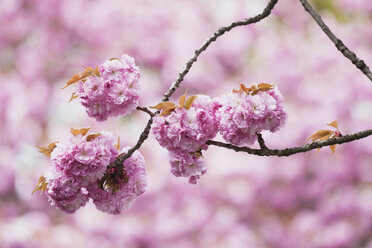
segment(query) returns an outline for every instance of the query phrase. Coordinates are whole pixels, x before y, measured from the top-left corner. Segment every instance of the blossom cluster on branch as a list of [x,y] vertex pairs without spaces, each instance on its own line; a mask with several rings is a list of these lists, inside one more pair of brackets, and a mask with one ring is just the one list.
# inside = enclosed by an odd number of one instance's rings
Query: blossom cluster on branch
[[[163,101],[154,107],[159,110],[155,114],[145,108],[139,107],[139,69],[134,63],[134,59],[124,54],[121,59],[113,58],[94,68],[87,67],[83,72],[74,75],[67,83],[66,87],[75,83],[77,87],[70,100],[79,97],[89,116],[99,121],[103,121],[110,117],[129,114],[136,108],[150,114],[150,120],[136,145],[120,153],[111,151],[112,142],[102,142],[111,144],[106,148],[109,152],[98,153],[106,149],[91,150],[84,142],[76,142],[84,148],[77,154],[70,154],[76,146],[75,141],[68,143],[65,148],[54,143],[40,151],[51,156],[57,172],[48,177],[41,177],[35,190],[46,191],[51,203],[67,212],[73,213],[91,198],[99,210],[116,215],[129,206],[136,197],[143,193],[146,185],[144,165],[144,160],[137,150],[147,138],[153,122],[154,126],[153,132],[159,143],[169,151],[171,171],[176,177],[189,177],[189,182],[195,184],[206,171],[206,166],[202,160],[202,152],[210,144],[221,146],[238,151],[241,146],[253,144],[257,139],[261,149],[254,151],[258,154],[262,153],[269,154],[276,151],[267,148],[260,132],[267,130],[274,132],[284,125],[287,115],[282,106],[283,97],[275,85],[263,83],[249,87],[241,83],[239,89],[213,99],[208,96],[192,96],[186,100],[186,92],[180,99],[178,105],[168,101],[200,54],[215,40],[234,27],[257,22],[269,15],[278,0],[271,0],[261,15],[220,28],[196,53],[163,97]],[[366,75],[370,75],[369,68],[344,46],[341,41],[337,41],[336,47]],[[334,43],[335,37],[318,16],[312,14],[312,10],[305,0],[300,1]],[[99,133],[88,135],[85,139],[87,143],[101,140],[105,135]],[[228,144],[211,141],[219,132]],[[73,135],[84,137],[87,132],[83,131]],[[321,137],[328,140],[332,135]],[[331,148],[334,153],[335,144],[332,144]],[[243,146],[243,150],[253,150]],[[60,158],[56,154],[61,150]],[[306,151],[300,147],[299,152]],[[341,139],[336,142],[343,142]]]
[[118,156],[125,154],[129,147],[121,149],[119,143],[115,146],[112,134],[104,131],[99,133],[87,134],[89,129],[71,129],[71,135],[65,140],[61,142],[54,142],[47,148],[40,148],[41,152],[51,157],[52,167],[40,178],[35,190],[45,191],[49,201],[51,204],[68,213],[73,213],[78,209],[86,204],[91,197],[98,210],[112,214],[118,214],[129,207],[134,200],[145,191],[146,183],[146,171],[144,165],[144,158],[138,151],[129,159],[124,162],[122,170],[118,171],[110,166]]
[[[153,132],[160,145],[169,151],[171,170],[172,174],[178,177],[189,177],[189,182],[195,184],[201,175],[205,174],[207,169],[202,157],[202,150],[208,149],[207,141],[213,139],[219,131],[225,140],[233,144],[244,145],[254,143],[257,139],[257,135],[264,130],[276,131],[284,124],[287,116],[282,106],[283,97],[275,85],[261,83],[248,88],[240,83],[240,89],[215,98],[204,95],[193,96],[186,98],[187,91],[179,100],[179,106],[169,101],[164,101],[153,107],[162,111],[157,116],[151,115],[154,121]],[[129,151],[129,147],[124,150],[119,151],[119,143],[115,149],[112,135],[105,132],[87,135],[88,129],[71,129],[72,137],[62,143],[54,142],[45,148],[39,147],[41,152],[51,157],[54,170],[45,177],[41,177],[35,190],[45,191],[51,204],[56,206],[68,213],[73,213],[91,198],[98,209],[111,214],[119,214],[124,209],[128,208],[135,199],[144,192],[146,184],[144,158],[137,150],[122,162],[116,162]],[[74,75],[67,83],[66,87],[75,83],[77,91],[72,94],[71,100],[79,97],[81,103],[86,109],[89,116],[94,118],[98,121],[105,121],[109,116],[127,115],[138,106],[139,98],[139,70],[131,56],[123,55],[121,59],[114,58],[106,61],[95,69],[88,67],[82,72]]]
[[88,67],[84,72],[77,74],[67,83],[66,87],[73,83],[77,83],[77,88],[70,99],[73,99],[79,97],[81,103],[85,108],[89,116],[94,118],[98,121],[104,121],[111,117],[129,114],[135,109],[139,102],[139,81],[140,75],[139,68],[136,66],[133,58],[127,55],[123,55],[121,59],[113,58],[106,61],[95,69]]

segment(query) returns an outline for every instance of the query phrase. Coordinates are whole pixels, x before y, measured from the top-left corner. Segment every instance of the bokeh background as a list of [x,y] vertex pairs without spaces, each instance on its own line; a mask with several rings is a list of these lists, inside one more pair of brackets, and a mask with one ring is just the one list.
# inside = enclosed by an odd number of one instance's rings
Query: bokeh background
[[[197,48],[218,28],[261,12],[268,1],[252,0],[1,0],[0,5],[0,247],[20,248],[69,247],[130,247],[139,248],[152,247],[307,248],[333,248],[372,247],[372,138],[338,146],[334,156],[328,148],[284,158],[265,158],[212,147],[204,155],[209,170],[196,185],[190,185],[186,178],[176,178],[170,173],[166,149],[159,147],[152,134],[140,150],[145,155],[149,178],[148,189],[129,210],[118,216],[111,216],[96,210],[91,202],[71,216],[51,207],[44,195],[31,193],[38,179],[49,166],[48,158],[37,152],[35,145],[43,146],[66,137],[70,127],[78,128],[91,126],[93,131],[108,130],[121,137],[122,145],[134,145],[148,118],[143,112],[98,123],[89,118],[77,100],[67,103],[74,87],[61,90],[66,81],[84,66],[95,66],[110,58],[128,54],[134,57],[141,70],[142,98],[141,106],[155,105]],[[372,83],[339,53],[306,12],[297,0],[280,0],[271,16],[258,24],[234,29],[219,39],[200,57],[173,98],[177,98],[187,87],[192,94],[207,94],[213,97],[238,87],[238,82],[251,83],[276,83],[283,94],[289,116],[286,126],[276,133],[263,133],[267,145],[272,148],[282,148],[305,144],[307,137],[333,120],[337,120],[344,135],[372,127]],[[368,64],[372,66],[372,2],[368,0],[313,0],[311,2],[338,36]]]

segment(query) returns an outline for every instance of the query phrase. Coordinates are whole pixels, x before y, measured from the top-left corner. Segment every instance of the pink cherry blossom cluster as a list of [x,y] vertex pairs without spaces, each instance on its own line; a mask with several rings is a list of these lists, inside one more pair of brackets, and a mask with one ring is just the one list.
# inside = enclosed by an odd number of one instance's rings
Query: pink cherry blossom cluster
[[[88,189],[90,199],[91,197],[98,210],[111,214],[120,214],[124,210],[129,208],[136,198],[144,192],[147,185],[147,181],[146,179],[147,173],[145,167],[145,162],[144,158],[140,152],[135,151],[132,156],[124,161],[123,165],[124,175],[122,179],[118,178],[115,192],[114,194],[110,188],[106,189],[102,188],[97,184],[93,184],[91,188]],[[108,177],[116,177],[117,171],[113,169],[108,172]],[[130,147],[126,147],[121,150],[121,153],[126,153]]]
[[168,115],[164,116],[158,116],[154,117],[154,121],[153,132],[159,144],[167,149],[170,153],[171,172],[178,177],[188,177],[191,184],[195,183],[200,176],[206,172],[206,167],[203,161],[200,160],[202,149],[206,149],[206,141],[215,137],[218,132],[218,122],[216,116],[216,111],[220,105],[216,101],[205,95],[199,95],[189,109],[179,107]]
[[129,114],[138,106],[140,89],[139,81],[140,75],[139,68],[136,66],[133,58],[127,55],[123,55],[121,59],[114,58],[106,61],[98,67],[99,73],[101,75],[94,75],[78,82],[76,93],[80,98],[81,104],[86,107],[86,110],[89,116],[94,118],[98,121],[104,121],[111,117]]
[[206,142],[210,139],[213,139],[219,131],[225,140],[235,145],[240,145],[253,144],[257,139],[257,134],[265,130],[276,131],[285,123],[287,115],[282,106],[283,101],[283,97],[276,86],[267,84],[261,84],[247,89],[243,84],[241,90],[225,94],[220,97],[213,99],[208,96],[201,95],[197,97],[190,108],[180,106],[170,105],[173,111],[167,112],[163,112],[162,115],[154,117],[154,121],[153,132],[159,144],[169,151],[171,168],[171,173],[178,177],[188,177],[190,183],[196,183],[200,176],[206,173],[206,164],[199,158],[202,156],[201,151],[207,148]]
[[[137,197],[143,193],[146,185],[146,171],[144,165],[144,158],[138,151],[134,153],[132,157],[123,163],[123,178],[113,178],[117,181],[110,180],[111,184],[105,179],[110,178],[110,173],[118,172],[108,166],[120,155],[126,152],[128,148],[118,151],[114,144],[114,140],[112,134],[107,132],[100,132],[102,133],[87,135],[83,133],[71,135],[65,142],[58,142],[50,155],[53,167],[45,174],[46,194],[51,204],[68,213],[73,213],[88,202],[91,197],[97,208],[102,211],[113,214],[117,214],[128,207]],[[112,182],[116,182],[115,186]]]
[[284,125],[287,117],[287,115],[282,105],[283,101],[283,97],[276,86],[273,86],[272,89],[265,91],[259,91],[255,94],[248,94],[243,91],[234,91],[223,95],[218,100],[221,106],[217,112],[217,116],[220,120],[219,125],[219,132],[227,142],[236,145],[241,146],[253,144],[257,139],[257,134],[265,130],[273,132],[277,131],[280,127]]

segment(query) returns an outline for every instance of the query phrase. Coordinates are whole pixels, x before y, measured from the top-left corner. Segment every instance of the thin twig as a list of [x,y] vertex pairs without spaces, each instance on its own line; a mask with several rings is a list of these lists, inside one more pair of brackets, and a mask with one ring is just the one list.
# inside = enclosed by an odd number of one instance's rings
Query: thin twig
[[341,144],[351,142],[355,140],[361,139],[372,135],[372,129],[368,129],[357,133],[347,135],[340,137],[333,138],[323,141],[314,142],[312,143],[297,147],[282,149],[284,150],[270,149],[254,149],[246,147],[240,147],[225,143],[211,140],[207,141],[207,145],[214,145],[220,147],[222,147],[233,150],[237,152],[247,152],[245,153],[261,156],[280,156],[278,157],[286,156],[290,156],[298,153],[302,153],[319,148],[331,145],[337,144]]
[[372,73],[369,68],[365,63],[363,60],[362,60],[352,51],[334,34],[324,22],[321,17],[313,8],[308,2],[307,0],[299,0],[303,6],[304,8],[312,17],[317,23],[322,30],[329,38],[334,44],[338,50],[356,66],[363,74],[367,76],[370,81],[372,81]]
[[[270,0],[268,4],[261,14],[259,14],[254,17],[230,24],[229,26],[223,27],[214,33],[202,46],[202,47],[195,51],[194,55],[186,64],[185,68],[178,76],[175,82],[173,82],[171,86],[163,96],[162,101],[168,101],[171,96],[179,86],[183,80],[185,76],[189,71],[192,66],[196,61],[199,55],[208,48],[210,44],[216,40],[216,39],[232,29],[236,27],[256,23],[269,16],[272,10],[278,1],[279,0]],[[123,162],[132,155],[135,151],[139,149],[143,143],[148,137],[151,127],[153,120],[153,116],[151,116],[145,128],[141,134],[135,146],[130,149],[124,156],[120,156],[114,163],[114,166],[119,167],[119,168],[123,166]],[[159,113],[158,110],[155,115]]]
[[152,112],[152,111],[145,107],[140,107],[139,105],[136,109],[144,112],[148,114],[152,117],[156,116],[154,115],[156,114]]
[[194,52],[194,56],[189,60],[188,60],[184,69],[181,73],[179,73],[178,77],[175,82],[173,82],[171,86],[164,95],[162,101],[168,101],[171,96],[180,85],[183,80],[185,76],[189,71],[192,66],[197,60],[200,54],[207,49],[212,42],[216,41],[216,39],[234,28],[239,26],[243,26],[251,24],[256,23],[269,16],[272,10],[278,1],[279,0],[271,0],[263,11],[263,12],[251,18],[242,21],[234,22],[228,26],[222,27],[211,36],[199,49]]

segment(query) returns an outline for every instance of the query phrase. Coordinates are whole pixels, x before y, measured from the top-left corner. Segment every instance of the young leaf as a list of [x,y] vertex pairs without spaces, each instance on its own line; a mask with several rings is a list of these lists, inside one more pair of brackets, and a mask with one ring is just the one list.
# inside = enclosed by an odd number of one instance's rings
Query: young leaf
[[169,107],[171,108],[167,108],[162,111],[160,115],[163,116],[168,115],[173,112],[176,108],[177,107]]
[[185,106],[186,111],[187,110],[191,108],[192,104],[198,96],[193,96],[189,97],[186,101]]
[[329,147],[332,151],[333,155],[335,153],[336,145],[335,143],[334,145],[330,145]]
[[329,134],[333,134],[335,132],[328,130],[320,130],[316,132],[310,136],[307,140],[312,140],[314,142],[319,139]]
[[80,79],[82,79],[93,75],[98,71],[98,67],[95,68],[97,69],[94,69],[90,67],[85,67],[85,70],[82,72],[81,73]]
[[338,129],[338,123],[336,120],[332,122],[326,125],[336,128],[334,129]]
[[259,85],[258,83],[258,88],[261,89],[271,89],[275,86],[272,84],[260,83]]
[[38,181],[38,182],[33,191],[32,194],[37,191],[45,192],[44,191],[46,190],[48,183],[47,183],[45,178],[42,176],[41,176]]
[[86,139],[87,141],[88,142],[95,139],[101,135],[100,133],[95,133],[97,134],[92,134],[88,135]]
[[318,139],[317,141],[321,141],[326,140],[330,138],[332,138],[330,137],[334,134],[332,133],[330,133]]
[[68,102],[70,102],[75,99],[78,98],[78,94],[75,92],[73,92],[71,96],[71,97]]
[[184,107],[186,97],[188,90],[185,90],[187,91],[183,94],[185,95],[182,95],[179,99],[179,107],[182,108]]
[[240,83],[241,89],[248,94],[249,94],[249,90],[247,89],[245,85]]
[[82,134],[80,135],[84,136],[90,129],[91,128],[85,128],[77,129],[71,128],[70,131],[70,133],[74,135],[75,136]]
[[71,85],[71,84],[78,83],[76,82],[80,81],[81,77],[80,79],[80,74],[78,73],[74,75],[73,76],[73,77],[68,80],[66,84],[62,89],[64,89]]
[[116,146],[116,150],[118,150],[119,152],[120,148],[120,137],[119,135]]
[[51,154],[56,147],[56,143],[58,143],[58,141],[56,142],[54,142],[48,145],[48,147],[41,147],[36,145],[36,146],[39,150],[39,152],[44,154],[48,156],[49,158],[51,155]]
[[62,89],[64,89],[71,85],[72,84],[79,82],[80,80],[85,81],[82,79],[84,79],[91,76],[100,76],[100,73],[98,69],[98,67],[97,65],[94,69],[90,67],[85,67],[85,69],[83,72],[75,74],[72,78],[68,80],[66,84]]
[[167,101],[166,102],[162,102],[158,104],[155,106],[149,106],[152,108],[158,109],[158,110],[170,108],[173,107],[171,108],[176,108],[177,106],[177,105],[171,102]]

